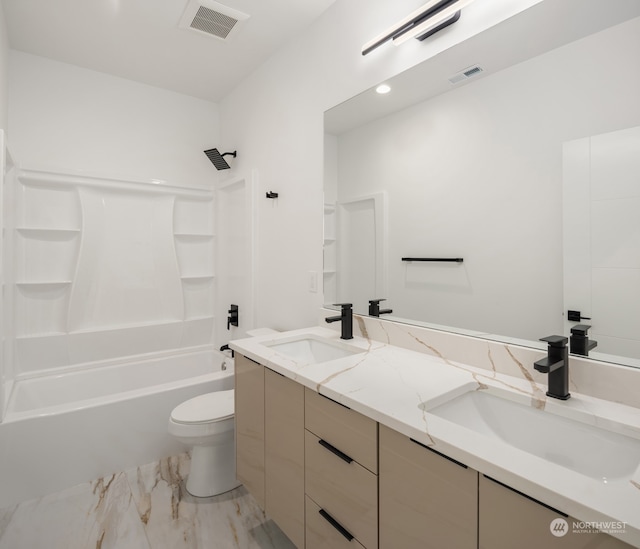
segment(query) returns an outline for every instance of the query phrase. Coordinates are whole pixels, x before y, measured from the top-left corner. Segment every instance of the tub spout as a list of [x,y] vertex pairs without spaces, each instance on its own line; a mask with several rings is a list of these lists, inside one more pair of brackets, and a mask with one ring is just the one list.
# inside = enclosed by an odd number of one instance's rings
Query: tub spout
[[226,351],[230,351],[231,353],[231,357],[234,358],[234,354],[235,354],[233,349],[230,349],[229,345],[227,344],[225,344],[220,347],[219,351],[223,352]]

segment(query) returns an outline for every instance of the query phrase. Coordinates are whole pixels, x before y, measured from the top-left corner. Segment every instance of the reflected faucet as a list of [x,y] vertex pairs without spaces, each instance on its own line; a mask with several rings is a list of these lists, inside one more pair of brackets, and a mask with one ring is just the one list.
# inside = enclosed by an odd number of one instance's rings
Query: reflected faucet
[[333,304],[341,307],[341,314],[338,316],[324,318],[327,323],[331,323],[339,321],[341,322],[341,339],[353,339],[353,328],[352,305],[351,303],[344,303],[342,304]]
[[550,397],[565,400],[570,399],[569,386],[569,370],[568,349],[567,344],[569,339],[563,336],[553,335],[539,339],[548,343],[548,356],[534,363],[534,367],[537,371],[548,374],[548,390],[545,394]]
[[380,302],[387,300],[383,298],[384,299],[377,299],[369,301],[369,316],[378,317],[382,314],[389,314],[393,312],[392,309],[380,309]]
[[588,331],[591,326],[584,324],[579,324],[571,327],[570,346],[570,352],[577,355],[588,356],[589,351],[597,346],[597,341],[592,340],[590,341],[588,337]]

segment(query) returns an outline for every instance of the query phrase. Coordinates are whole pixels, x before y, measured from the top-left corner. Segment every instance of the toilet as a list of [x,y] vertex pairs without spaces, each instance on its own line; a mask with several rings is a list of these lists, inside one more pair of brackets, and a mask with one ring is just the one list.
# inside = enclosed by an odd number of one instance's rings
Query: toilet
[[174,408],[170,416],[168,427],[169,433],[185,444],[192,447],[190,473],[187,478],[186,489],[191,495],[198,497],[208,497],[226,492],[240,485],[236,478],[235,471],[234,410],[234,389],[203,394],[186,401]]

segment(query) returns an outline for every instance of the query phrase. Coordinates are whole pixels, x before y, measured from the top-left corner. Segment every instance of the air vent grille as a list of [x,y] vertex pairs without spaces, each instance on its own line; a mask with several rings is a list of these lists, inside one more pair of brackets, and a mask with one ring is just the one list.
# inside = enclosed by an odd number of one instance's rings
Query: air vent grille
[[477,73],[482,71],[482,70],[479,66],[475,66],[468,70],[466,70],[462,73],[467,77],[469,77]]
[[475,76],[484,71],[479,65],[474,65],[463,70],[450,77],[449,80],[451,84],[456,84],[467,79]]
[[179,25],[180,27],[196,31],[223,40],[227,40],[233,36],[240,26],[242,21],[248,19],[248,15],[223,5],[212,0],[190,0],[188,3]]
[[223,39],[226,39],[229,34],[238,22],[238,20],[234,18],[208,8],[203,6],[200,6],[190,25],[191,28],[208,33]]

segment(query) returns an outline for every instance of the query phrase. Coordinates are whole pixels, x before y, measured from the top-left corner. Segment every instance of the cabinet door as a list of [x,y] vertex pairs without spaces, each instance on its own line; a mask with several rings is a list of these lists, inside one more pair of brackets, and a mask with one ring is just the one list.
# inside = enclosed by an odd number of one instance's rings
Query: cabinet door
[[304,386],[265,368],[265,436],[266,512],[297,547],[304,548],[304,521]]
[[235,363],[235,416],[236,438],[236,475],[264,510],[265,505],[264,420],[264,367],[240,354],[236,354]]
[[[479,489],[479,549],[512,549],[516,547],[524,549],[630,549],[631,546],[604,533],[584,533],[573,530],[573,519],[555,511],[541,503],[484,476],[480,474]],[[556,535],[551,533],[555,526]]]
[[450,548],[461,549],[477,549],[477,491],[478,475],[476,471],[435,453],[402,434],[380,425],[379,438],[379,549],[401,549],[405,548],[436,549]]

